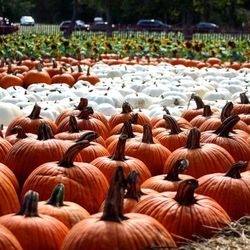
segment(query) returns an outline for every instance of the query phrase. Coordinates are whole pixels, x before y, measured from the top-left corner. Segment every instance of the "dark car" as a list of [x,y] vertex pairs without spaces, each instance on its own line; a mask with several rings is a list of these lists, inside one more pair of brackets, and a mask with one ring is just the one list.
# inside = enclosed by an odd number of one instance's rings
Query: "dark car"
[[113,30],[115,26],[116,25],[109,25],[108,22],[104,21],[102,17],[96,17],[95,16],[94,21],[90,26],[90,31],[102,31]]
[[2,17],[0,17],[0,35],[4,35],[12,33],[18,31],[19,27],[18,29],[18,26],[11,23],[8,18]]
[[172,26],[162,22],[162,21],[154,19],[142,19],[137,22],[137,26],[139,30],[156,31],[170,31],[172,27]]
[[202,33],[211,33],[218,32],[219,30],[219,26],[213,23],[205,22],[200,22],[193,27],[193,31],[199,33],[199,32]]
[[75,31],[88,31],[89,29],[89,25],[84,22],[81,20],[71,21],[73,20],[67,20],[62,22],[61,21],[60,27],[60,31],[64,31],[63,32],[70,30]]

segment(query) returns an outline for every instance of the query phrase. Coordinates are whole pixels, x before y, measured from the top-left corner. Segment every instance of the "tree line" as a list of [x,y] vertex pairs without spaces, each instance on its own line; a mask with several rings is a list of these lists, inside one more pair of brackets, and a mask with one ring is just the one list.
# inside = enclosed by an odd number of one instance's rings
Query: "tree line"
[[159,0],[72,0],[0,0],[0,16],[7,17],[13,22],[19,22],[21,16],[26,15],[30,15],[34,17],[37,23],[53,23],[57,24],[66,19],[81,19],[87,22],[92,22],[95,16],[101,16],[110,23],[121,24],[134,24],[140,19],[146,19],[150,18],[158,19],[172,25],[188,26],[196,23],[200,21],[206,21],[213,22],[225,27],[239,28],[243,26],[250,26],[250,0]]

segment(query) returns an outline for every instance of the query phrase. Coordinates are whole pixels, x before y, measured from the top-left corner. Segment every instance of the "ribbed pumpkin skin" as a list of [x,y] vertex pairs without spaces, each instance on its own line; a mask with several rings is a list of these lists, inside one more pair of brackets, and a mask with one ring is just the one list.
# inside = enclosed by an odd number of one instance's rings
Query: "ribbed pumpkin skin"
[[22,198],[28,190],[33,190],[39,193],[40,200],[47,200],[52,192],[54,187],[59,183],[64,184],[65,188],[65,200],[74,202],[80,205],[84,208],[91,214],[97,212],[100,206],[105,198],[108,187],[108,183],[105,177],[101,172],[101,171],[92,165],[87,163],[78,162],[74,162],[74,166],[69,168],[58,166],[57,162],[47,162],[36,168],[29,176],[24,184],[22,192]]
[[23,249],[20,244],[17,240],[15,236],[5,227],[1,225],[0,226],[0,249],[3,250],[21,250]]
[[232,219],[237,220],[245,215],[249,215],[250,211],[250,192],[249,188],[250,184],[250,175],[247,174],[247,172],[243,172],[240,179],[236,179],[227,177],[224,173],[216,173],[203,176],[198,179],[200,185],[197,189],[197,193],[209,196],[218,202],[225,210]]
[[68,229],[72,228],[75,224],[88,217],[89,215],[88,211],[79,205],[73,202],[65,201],[63,206],[57,207],[49,204],[45,204],[48,202],[46,201],[42,201],[38,202],[38,210],[39,214],[45,214],[51,216],[61,221]]
[[98,213],[80,222],[70,230],[62,245],[62,250],[77,250],[81,249],[96,250],[111,250],[109,249],[124,250],[153,249],[153,247],[163,247],[166,249],[175,249],[176,245],[169,234],[162,225],[150,217],[139,214],[129,213],[124,215],[129,218],[120,222],[106,221],[100,220],[102,213]]
[[6,156],[9,151],[12,147],[12,145],[5,139],[1,137],[0,138],[0,162],[3,163],[4,163],[5,159]]
[[41,215],[38,217],[26,217],[13,214],[10,214],[0,217],[0,224],[4,226],[10,230],[15,236],[24,250],[36,249],[37,250],[59,250],[63,241],[65,237],[68,232],[68,228],[61,222],[54,218],[50,216],[45,215]]
[[0,195],[1,199],[0,206],[0,216],[18,211],[20,207],[18,196],[14,187],[9,178],[2,172],[0,172]]
[[110,182],[113,174],[117,166],[122,166],[124,169],[124,174],[127,176],[130,171],[135,170],[140,174],[140,177],[141,183],[143,182],[150,177],[151,177],[151,174],[149,170],[145,164],[140,160],[136,158],[128,156],[126,156],[126,160],[124,161],[116,161],[111,159],[107,156],[102,156],[104,157],[99,157],[94,160],[89,164],[91,164],[95,166],[104,174],[110,184]]
[[163,193],[154,194],[147,197],[138,203],[133,210],[133,212],[145,214],[151,216],[157,220],[171,233],[173,237],[177,242],[184,239],[176,237],[179,236],[183,237],[187,239],[193,239],[193,235],[196,235],[206,237],[210,237],[213,235],[214,229],[202,226],[205,225],[217,228],[221,228],[221,226],[230,223],[230,219],[224,209],[216,202],[212,198],[202,195],[194,194],[194,196],[196,203],[191,205],[180,205],[174,198],[177,192],[161,192]]
[[[64,141],[56,139],[41,140],[31,139],[33,138],[28,138],[17,142],[11,149],[6,156],[4,164],[8,166],[13,172],[16,176],[19,182],[20,186],[22,186],[24,182],[32,171],[37,167],[42,164],[48,161],[52,161],[59,160],[65,152],[73,143],[72,141]],[[81,159],[80,155],[78,159]]]

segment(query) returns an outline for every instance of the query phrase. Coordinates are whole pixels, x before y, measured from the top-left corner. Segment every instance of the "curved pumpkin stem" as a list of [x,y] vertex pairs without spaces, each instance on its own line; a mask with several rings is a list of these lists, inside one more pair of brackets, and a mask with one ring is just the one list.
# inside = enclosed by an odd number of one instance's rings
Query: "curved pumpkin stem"
[[135,136],[133,132],[132,125],[130,121],[125,121],[120,131],[120,134],[124,134],[128,137],[126,138],[134,138]]
[[125,198],[130,198],[136,200],[138,202],[143,194],[140,187],[140,175],[137,171],[133,170],[128,175],[126,180],[127,182],[127,191],[124,197]]
[[166,115],[171,115],[169,110],[168,110],[166,106],[163,106],[163,111],[164,111]]
[[200,136],[201,134],[199,129],[197,128],[192,128],[189,133],[188,135],[186,148],[188,149],[192,149],[201,148],[200,141]]
[[227,102],[223,108],[222,107],[221,115],[220,117],[222,122],[228,117],[231,115],[231,112],[233,108],[233,103],[231,102]]
[[52,192],[52,193],[49,199],[46,204],[53,205],[51,206],[59,207],[64,206],[64,199],[65,189],[63,184],[62,183],[58,183]]
[[242,92],[244,93],[240,93],[240,104],[249,104],[250,103],[248,98],[246,94],[246,92]]
[[194,94],[192,94],[190,98],[188,104],[188,108],[190,104],[191,99],[192,100],[194,100],[196,105],[196,109],[195,107],[196,110],[203,108],[204,108],[204,103],[200,97]]
[[75,116],[74,115],[70,115],[69,120],[69,128],[68,132],[71,133],[77,133],[81,131],[79,127]]
[[148,144],[155,144],[153,140],[152,129],[150,125],[148,124],[144,124],[143,127],[143,133],[142,142]]
[[123,220],[127,219],[123,214],[123,208],[124,192],[126,185],[126,183],[123,171],[123,167],[119,166],[118,166],[114,174],[113,174],[111,183],[105,200],[104,207],[103,216],[102,214],[101,220],[107,221],[111,221],[120,222]]
[[73,167],[74,165],[74,159],[79,152],[84,148],[90,145],[90,142],[86,140],[78,142],[77,142],[68,148],[68,149],[64,154],[62,159],[58,162],[58,166],[65,167]]
[[39,217],[38,211],[38,207],[39,195],[38,193],[30,190],[30,191],[27,192],[24,197],[23,203],[20,209],[16,214],[17,215],[21,215],[27,217]]
[[182,132],[182,131],[179,126],[175,118],[170,115],[163,115],[163,118],[169,127],[170,129],[170,133],[168,134],[178,134]]
[[211,109],[210,105],[204,105],[203,111],[203,115],[204,117],[208,117],[213,115],[213,113]]
[[36,119],[41,119],[40,115],[41,109],[41,108],[36,102],[31,113],[27,117],[33,120]]
[[127,102],[124,102],[122,105],[122,110],[121,114],[127,114],[132,112],[133,110],[132,106]]
[[229,177],[235,179],[241,179],[241,173],[240,175],[241,170],[243,170],[247,168],[248,164],[248,162],[246,161],[239,161],[232,165],[225,175],[227,177]]
[[139,114],[138,116],[138,113],[133,113],[135,114],[132,114],[130,119],[128,120],[133,124],[137,124]]
[[92,131],[90,132],[88,132],[79,137],[76,141],[77,142],[85,140],[92,141],[98,138],[99,136],[100,135],[96,132]]
[[94,113],[94,111],[92,107],[85,107],[87,108],[83,109],[77,117],[80,119],[87,120],[91,117],[89,116]]
[[113,154],[110,158],[111,159],[117,161],[122,161],[126,160],[125,155],[125,146],[127,138],[128,137],[124,134],[121,134],[119,137],[119,139],[115,150]]
[[44,140],[53,139],[54,137],[51,127],[47,124],[46,123],[42,123],[39,127],[38,130],[38,135],[37,139],[40,140]]
[[75,110],[80,110],[80,111],[86,108],[87,108],[88,104],[88,99],[86,98],[80,98],[80,103],[79,101],[78,106],[75,107]]
[[229,135],[229,134],[232,130],[235,125],[240,121],[240,117],[238,115],[234,115],[232,116],[231,116],[225,119],[221,125],[214,133],[221,137],[227,137],[228,139]]
[[176,161],[171,168],[167,174],[164,178],[164,180],[173,181],[173,182],[177,181],[175,182],[182,180],[179,178],[179,174],[183,172],[185,170],[186,170],[189,164],[189,161],[186,159],[180,159]]
[[180,182],[176,194],[174,198],[179,204],[188,206],[189,205],[197,203],[194,197],[194,191],[198,186],[198,181],[195,179],[187,179]]
[[22,127],[23,126],[18,125],[16,126],[12,128],[11,128],[10,132],[13,134],[17,134],[16,137],[16,138],[23,139],[28,137]]

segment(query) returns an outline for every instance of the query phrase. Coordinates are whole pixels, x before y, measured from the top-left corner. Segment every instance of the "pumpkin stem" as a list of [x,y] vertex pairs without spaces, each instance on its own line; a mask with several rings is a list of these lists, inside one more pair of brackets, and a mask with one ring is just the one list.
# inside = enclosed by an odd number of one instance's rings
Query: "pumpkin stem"
[[88,104],[88,99],[86,98],[80,98],[80,103],[79,101],[78,106],[75,107],[75,110],[80,110],[81,111],[86,108],[87,108]]
[[39,195],[38,193],[30,190],[30,191],[27,192],[24,197],[23,203],[20,209],[16,214],[17,215],[21,215],[27,217],[39,217],[38,211],[38,207]]
[[240,104],[249,104],[250,103],[248,98],[246,94],[246,92],[242,92],[244,93],[240,93]]
[[198,186],[198,181],[195,179],[187,179],[180,182],[176,194],[174,198],[180,205],[184,205],[186,206],[191,205],[196,203],[196,201],[194,197],[194,191]]
[[36,119],[41,119],[40,115],[41,109],[41,108],[36,102],[31,113],[27,117],[33,120]]
[[38,134],[37,132],[38,136],[37,139],[40,140],[44,140],[53,139],[54,137],[51,127],[47,124],[46,123],[42,123],[39,127],[38,130]]
[[52,193],[49,199],[46,204],[52,205],[56,207],[59,207],[64,206],[64,199],[65,189],[63,184],[62,183],[58,183],[52,192]]
[[77,123],[76,117],[73,115],[72,114],[69,118],[69,133],[77,133],[81,131]]
[[201,148],[200,141],[200,134],[201,134],[199,129],[197,128],[192,128],[189,133],[188,135],[186,148],[191,149]]
[[221,137],[227,137],[228,139],[229,135],[229,134],[232,130],[235,125],[240,121],[240,117],[237,115],[232,115],[234,116],[230,116],[224,120],[218,129],[214,131],[214,133]]
[[55,69],[56,69],[58,65],[56,60],[53,58],[52,61],[52,68]]
[[116,161],[122,161],[126,160],[125,155],[125,146],[127,138],[127,135],[123,134],[122,133],[119,137],[119,139],[115,150],[114,151],[113,155],[109,158]]
[[179,126],[175,118],[170,115],[163,115],[163,119],[164,119],[167,125],[167,127],[171,128],[170,129],[170,133],[168,134],[178,134],[182,132],[182,131]]
[[81,150],[86,147],[90,145],[90,142],[86,140],[82,141],[77,142],[68,148],[66,152],[64,154],[61,160],[57,163],[58,165],[59,166],[69,168],[74,166],[74,159]]
[[240,171],[246,168],[247,168],[248,164],[248,162],[246,161],[239,161],[235,163],[230,167],[230,168],[225,175],[225,176],[230,177],[236,179],[241,179],[241,176]]
[[138,113],[133,113],[135,114],[132,114],[130,119],[128,120],[133,124],[137,124],[138,120],[138,115],[139,117]]
[[222,107],[221,115],[220,117],[222,122],[228,117],[231,115],[231,112],[233,108],[233,103],[231,102],[227,102],[223,108]]
[[151,144],[155,144],[153,139],[152,130],[151,126],[148,124],[144,124],[143,127],[143,133],[142,142],[144,143]]
[[122,105],[122,110],[121,114],[127,114],[132,112],[133,110],[132,106],[127,102],[124,102]]
[[186,170],[189,164],[189,161],[186,159],[180,159],[176,161],[171,168],[167,174],[164,178],[164,180],[173,181],[173,182],[177,181],[175,182],[182,180],[179,178],[179,174],[183,172],[185,170]]
[[90,132],[88,132],[80,136],[76,141],[77,142],[85,140],[92,141],[98,138],[99,136],[100,135],[96,132],[92,131]]
[[203,108],[204,108],[204,103],[201,98],[193,93],[190,98],[188,103],[188,107],[189,109],[190,101],[193,100],[194,100],[196,105],[196,110]]
[[168,110],[166,106],[163,106],[163,111],[164,111],[166,115],[171,115],[169,110]]
[[85,109],[81,110],[80,114],[77,116],[79,119],[87,120],[91,117],[89,116],[94,113],[93,108],[91,107],[86,107]]
[[40,60],[39,64],[38,62],[36,66],[37,71],[42,72],[43,66],[43,65]]
[[140,174],[134,170],[128,174],[126,181],[127,181],[127,190],[125,195],[124,198],[130,198],[136,200],[138,202],[143,194],[140,187]]
[[86,75],[89,76],[90,76],[90,66],[88,66]]
[[125,121],[121,129],[119,134],[123,134],[127,135],[127,138],[134,138],[135,136],[133,132],[132,125],[130,121]]
[[23,139],[28,137],[22,127],[23,126],[18,125],[16,126],[12,128],[11,128],[10,132],[13,134],[17,134],[16,137],[17,138]]
[[210,105],[204,105],[203,111],[203,115],[204,117],[208,117],[213,115],[213,113],[211,109]]
[[118,166],[112,177],[112,180],[105,201],[103,214],[101,218],[101,220],[106,221],[111,221],[120,222],[123,220],[127,219],[123,214],[123,209],[124,191],[126,186],[126,182],[123,171],[123,167],[119,166]]

